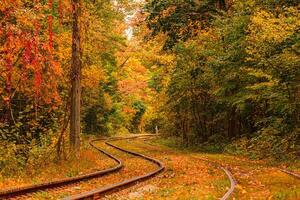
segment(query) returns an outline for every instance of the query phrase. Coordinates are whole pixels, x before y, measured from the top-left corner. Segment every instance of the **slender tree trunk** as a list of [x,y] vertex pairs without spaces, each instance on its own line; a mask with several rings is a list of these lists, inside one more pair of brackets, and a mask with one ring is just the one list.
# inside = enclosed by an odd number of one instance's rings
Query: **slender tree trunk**
[[71,94],[71,101],[70,132],[70,144],[71,152],[76,153],[80,150],[80,120],[81,86],[81,67],[82,63],[81,56],[82,56],[81,49],[81,42],[80,31],[79,20],[81,3],[80,0],[72,0],[73,12],[73,24],[72,47],[72,58],[71,69],[72,67],[71,80],[72,85]]

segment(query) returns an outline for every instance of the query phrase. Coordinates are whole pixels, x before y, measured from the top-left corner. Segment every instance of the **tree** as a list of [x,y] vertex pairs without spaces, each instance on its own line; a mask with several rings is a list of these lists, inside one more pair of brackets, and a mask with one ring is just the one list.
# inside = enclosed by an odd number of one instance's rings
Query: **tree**
[[80,148],[80,107],[81,101],[81,76],[82,56],[81,43],[80,26],[80,22],[81,4],[81,0],[72,0],[73,12],[73,24],[72,47],[72,52],[71,81],[72,85],[71,92],[71,105],[70,128],[70,146],[72,152],[78,152]]

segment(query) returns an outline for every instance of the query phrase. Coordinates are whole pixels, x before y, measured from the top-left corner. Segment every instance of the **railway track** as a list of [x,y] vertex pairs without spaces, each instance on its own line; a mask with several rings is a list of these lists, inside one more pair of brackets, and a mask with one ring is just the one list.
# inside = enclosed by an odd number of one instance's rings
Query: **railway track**
[[[235,189],[238,184],[238,182],[232,174],[230,170],[222,164],[218,162],[209,160],[210,159],[202,158],[195,157],[195,159],[199,159],[207,162],[223,170],[228,178],[230,182],[230,187],[224,195],[219,199],[222,200],[226,200],[230,198],[234,193]],[[284,169],[278,168],[276,169],[278,170],[293,177],[297,179],[300,179],[300,174]]]
[[[230,182],[230,187],[227,191],[220,199],[221,200],[226,200],[230,198],[234,193],[235,191],[236,186],[237,188],[238,182],[236,178],[235,178],[231,172],[230,167],[231,166],[226,166],[219,162],[213,161],[209,159],[205,158],[194,157],[195,159],[199,159],[208,163],[212,165],[217,168],[221,169],[225,173],[227,177]],[[277,168],[277,170],[281,171],[281,172],[289,175],[293,177],[293,178],[300,179],[300,174],[296,172],[295,172],[280,168]],[[155,146],[152,143],[148,142],[147,138],[146,140],[145,138],[144,142],[151,146]]]
[[[164,168],[163,164],[159,161],[149,157],[142,154],[127,150],[118,146],[114,145],[109,142],[105,142],[105,144],[123,152],[128,153],[132,155],[140,157],[145,159],[156,164],[157,164],[158,168],[154,171],[144,175],[135,177],[124,181],[113,184],[103,187],[87,192],[80,194],[67,197],[62,200],[74,200],[89,199],[93,199],[98,198],[110,191],[118,189],[137,182],[140,181],[147,179],[153,176],[163,170]],[[235,179],[229,170],[218,163],[210,161],[205,159],[201,159],[201,160],[208,162],[213,165],[217,168],[219,168],[224,171],[224,172],[227,176],[230,182],[230,187],[226,192],[221,198],[220,200],[226,200],[230,198],[233,193],[237,183]],[[138,137],[133,137],[136,138]]]
[[[90,141],[90,145],[98,151],[102,153],[112,159],[116,162],[115,166],[107,169],[75,177],[62,179],[55,181],[27,186],[25,187],[19,187],[0,191],[0,199],[7,199],[7,198],[23,196],[43,190],[59,188],[63,186],[67,186],[71,184],[80,182],[110,174],[116,172],[121,169],[124,165],[122,160],[111,154],[99,148],[95,144],[95,142],[107,139],[98,139]],[[150,178],[161,172],[164,168],[164,165],[160,161],[139,153],[125,149],[119,146],[112,144],[113,141],[128,139],[133,139],[146,137],[154,135],[145,135],[140,136],[124,137],[116,137],[112,139],[105,141],[105,144],[113,148],[126,153],[143,159],[155,164],[157,167],[156,169],[150,172],[143,175],[134,177],[126,180],[102,187],[94,189],[94,190],[71,196],[64,198],[64,200],[90,199],[94,199],[102,196],[108,193],[112,193],[118,189],[122,189],[127,187],[133,184]],[[224,171],[230,181],[231,186],[223,196],[220,200],[225,200],[230,198],[234,192],[237,182],[229,170],[225,167],[224,167],[219,163],[211,161],[207,159],[200,159],[207,162]],[[300,178],[299,174],[283,169],[279,169],[279,170],[296,178]]]
[[[138,182],[143,181],[150,178],[159,173],[164,169],[164,167],[163,163],[158,160],[152,158],[142,154],[122,148],[111,143],[107,141],[105,144],[111,147],[121,151],[141,158],[149,161],[157,165],[157,169],[153,171],[140,176],[132,177],[134,178],[129,179],[106,186],[87,192],[80,194],[64,198],[64,200],[70,200],[89,199],[93,199],[100,196],[105,194],[113,190],[115,190]],[[114,141],[116,140],[115,138]]]
[[61,187],[67,185],[91,179],[110,174],[119,170],[124,166],[123,162],[118,158],[94,145],[94,141],[104,140],[102,139],[97,139],[97,140],[93,140],[89,142],[90,145],[98,151],[102,153],[110,158],[116,162],[116,165],[112,167],[107,169],[94,172],[69,178],[66,178],[48,182],[21,187],[17,187],[5,190],[1,190],[0,193],[0,199],[4,199],[25,195],[43,190]]
[[[65,198],[64,200],[68,200],[89,199],[93,199],[94,197],[95,196],[103,194],[110,191],[134,182],[139,181],[139,177],[135,177],[135,178],[114,184],[85,193]],[[200,159],[202,160],[206,162],[207,162],[215,167],[220,169],[225,173],[228,178],[230,182],[230,187],[226,192],[220,199],[221,200],[225,200],[229,199],[232,195],[237,185],[237,182],[230,171],[225,167],[219,163],[215,162],[205,159]],[[112,147],[127,153],[138,156],[140,155],[144,156],[144,155],[129,151],[119,147],[108,142],[106,142],[106,144]],[[147,140],[148,139],[144,139],[145,142],[150,145],[152,143],[148,143]],[[142,139],[141,136],[140,139]]]
[[[61,179],[53,181],[21,187],[17,187],[5,190],[0,190],[0,199],[10,199],[16,197],[26,198],[29,195],[40,191],[59,188],[83,181],[85,181],[103,176],[119,171],[124,165],[123,161],[115,156],[97,147],[94,143],[103,140],[108,140],[106,139],[97,139],[89,142],[90,145],[98,151],[102,153],[110,158],[116,162],[116,165],[110,168],[74,177]],[[142,176],[136,177],[131,180],[125,181],[119,187],[118,184],[114,184],[114,187],[117,188],[139,181],[149,178],[162,171],[164,167],[162,163],[159,161],[141,154],[125,150],[113,145],[108,142],[104,142],[109,146],[122,151],[130,154],[147,160],[158,165],[159,167],[158,169],[152,172],[146,174]],[[141,136],[121,137],[116,137],[110,140],[110,141],[126,139],[134,139],[140,137],[147,137],[152,135],[145,134]],[[106,189],[106,192],[113,190],[114,188]]]
[[[230,182],[230,187],[226,192],[220,199],[221,200],[226,200],[230,198],[232,196],[235,189],[237,185],[237,181],[236,180],[233,176],[231,172],[225,167],[224,167],[219,163],[206,159],[202,158],[194,157],[194,159],[202,160],[203,161],[208,163],[216,168],[218,168],[222,170],[226,175]],[[149,143],[145,138],[144,142],[145,142],[149,145],[153,146],[153,144]]]
[[286,174],[293,176],[295,178],[300,179],[300,174],[294,172],[284,169],[279,169],[280,171]]

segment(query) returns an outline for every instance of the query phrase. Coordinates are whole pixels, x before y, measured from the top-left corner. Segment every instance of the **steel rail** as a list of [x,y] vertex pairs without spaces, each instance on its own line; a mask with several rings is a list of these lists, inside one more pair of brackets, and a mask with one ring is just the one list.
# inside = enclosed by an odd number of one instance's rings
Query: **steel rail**
[[295,178],[296,178],[300,179],[300,174],[294,172],[284,169],[278,169],[282,172],[285,173],[294,177]]
[[[107,194],[107,193],[112,191],[135,183],[141,181],[143,181],[152,177],[164,170],[164,164],[158,160],[155,159],[139,153],[122,148],[113,144],[106,140],[105,144],[116,149],[121,151],[141,158],[149,161],[157,165],[158,167],[157,169],[144,175],[138,176],[119,182],[99,188],[83,193],[76,195],[70,196],[63,199],[64,200],[71,200],[88,199],[92,198],[92,199],[96,196]],[[132,139],[137,137],[132,137],[130,138],[122,138],[125,139]],[[120,140],[118,139],[114,139],[113,141]]]
[[[221,164],[217,162],[202,158],[194,157],[197,159],[199,159],[207,162],[212,164],[217,167],[218,167],[224,171],[230,181],[231,186],[230,187],[224,195],[219,199],[222,200],[226,200],[230,198],[234,191],[236,186],[237,186],[237,182],[236,180],[230,171],[225,167]],[[300,174],[299,174],[295,172],[280,168],[277,168],[278,170],[295,178],[300,179]]]
[[[219,163],[211,160],[197,157],[193,157],[196,159],[198,159],[206,162],[220,169],[225,173],[228,178],[230,182],[230,187],[227,191],[220,199],[221,200],[226,200],[230,198],[234,191],[237,185],[237,181],[236,180],[232,174],[227,168],[223,166]],[[143,141],[149,145],[153,146],[154,145],[150,143],[145,140]]]
[[89,142],[90,145],[98,151],[102,153],[115,161],[117,164],[113,167],[107,169],[94,172],[69,178],[65,178],[53,181],[42,183],[30,185],[28,186],[11,188],[6,190],[0,190],[0,199],[7,198],[11,198],[17,196],[23,195],[36,192],[42,190],[55,188],[74,183],[106,175],[117,171],[121,169],[124,165],[122,161],[118,158],[94,145],[93,143],[97,141],[104,140],[102,139],[97,139]]
[[[230,182],[230,187],[227,191],[220,199],[221,200],[226,200],[230,198],[234,191],[237,185],[237,181],[236,180],[230,171],[225,167],[224,167],[219,163],[212,161],[211,160],[202,158],[195,157],[193,158],[199,159],[208,163],[216,167],[217,168],[221,169],[225,173],[228,178]],[[154,145],[150,143],[145,140],[143,141],[149,145],[153,146]]]
[[[214,161],[208,160],[210,159],[201,158],[193,156],[196,159],[198,159],[206,162],[212,165],[217,168],[221,169],[226,175],[228,178],[230,182],[230,187],[227,191],[220,199],[221,200],[226,200],[230,198],[234,191],[237,185],[237,181],[236,180],[232,174],[227,168],[223,166],[219,163]],[[147,140],[144,140],[145,143],[151,146],[155,146],[151,143],[147,142]]]
[[233,193],[235,189],[235,188],[237,185],[237,183],[235,179],[231,173],[228,169],[220,165],[219,168],[223,170],[227,176],[230,181],[230,185],[231,185],[230,187],[220,200],[225,200],[229,199],[229,198]]
[[[122,161],[118,158],[107,152],[99,148],[92,143],[105,139],[97,139],[89,142],[92,147],[101,152],[118,163],[117,165],[111,168],[91,173],[70,178],[61,179],[56,181],[49,182],[37,184],[5,190],[0,191],[0,199],[23,195],[30,193],[36,192],[40,190],[50,189],[94,178],[98,177],[115,172],[121,169],[124,165]],[[103,195],[116,189],[118,189],[140,181],[142,181],[152,177],[159,173],[164,169],[164,165],[160,161],[144,155],[139,153],[124,149],[118,146],[112,144],[108,141],[113,141],[126,139],[130,139],[141,138],[144,136],[157,136],[152,134],[143,134],[145,135],[126,137],[115,137],[115,138],[105,142],[105,144],[119,150],[124,152],[135,156],[140,157],[153,163],[159,167],[157,169],[151,172],[141,176],[134,177],[130,179],[96,189],[91,191],[76,195],[64,198],[64,200],[75,200],[80,199],[93,198],[94,196]],[[219,199],[226,200],[232,195],[237,184],[237,182],[229,170],[221,165],[220,163],[209,160],[204,158],[194,157],[207,162],[223,170],[227,176],[230,181],[231,186],[224,195]],[[290,175],[296,178],[300,178],[300,174],[290,171],[283,169],[277,168],[282,172]]]
[[198,159],[206,162],[216,167],[217,168],[221,169],[226,175],[230,182],[230,187],[226,192],[220,199],[221,200],[226,200],[230,198],[232,196],[235,189],[237,185],[237,181],[236,180],[230,171],[230,170],[225,167],[221,164],[215,161],[211,161],[211,160],[205,158],[201,158],[193,156],[196,159]]
[[201,158],[197,158],[199,159],[207,162],[210,163],[210,164],[215,166],[215,167],[220,169],[223,170],[230,182],[230,187],[227,191],[220,199],[221,200],[226,200],[230,198],[232,196],[237,185],[237,181],[236,180],[232,174],[229,170],[230,169],[228,169],[221,164],[215,161],[210,161],[212,160]]

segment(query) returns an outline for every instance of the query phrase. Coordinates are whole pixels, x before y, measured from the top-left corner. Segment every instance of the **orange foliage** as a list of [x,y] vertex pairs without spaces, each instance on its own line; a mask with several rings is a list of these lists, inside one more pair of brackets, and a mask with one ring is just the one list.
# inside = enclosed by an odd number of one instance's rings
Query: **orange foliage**
[[[45,10],[52,10],[53,2],[49,0],[48,8],[38,1],[37,0],[32,9],[28,10],[22,1],[8,0],[4,0],[0,7],[0,11],[4,14],[2,21],[5,22],[0,24],[0,37],[3,38],[3,44],[0,48],[2,55],[0,59],[0,65],[6,66],[5,70],[0,70],[0,76],[4,78],[5,83],[0,83],[5,86],[5,90],[0,92],[2,99],[9,102],[15,93],[16,92],[20,92],[35,99],[35,100],[47,103],[56,102],[60,100],[57,90],[58,82],[62,72],[60,64],[55,58],[55,54],[53,52],[54,45],[53,34],[53,24],[54,18],[51,13],[45,22],[44,19],[44,14]],[[48,32],[44,30],[44,23],[48,23]],[[48,46],[45,40],[48,36]]]

